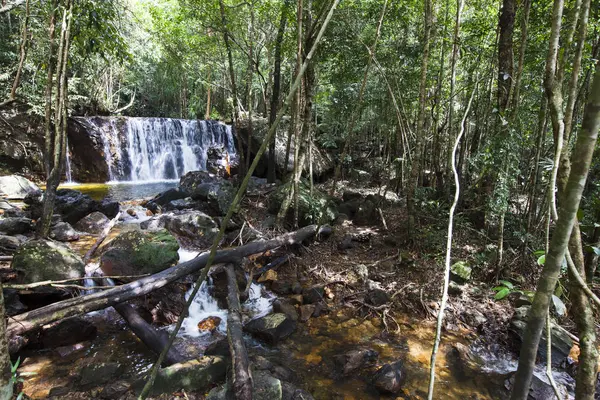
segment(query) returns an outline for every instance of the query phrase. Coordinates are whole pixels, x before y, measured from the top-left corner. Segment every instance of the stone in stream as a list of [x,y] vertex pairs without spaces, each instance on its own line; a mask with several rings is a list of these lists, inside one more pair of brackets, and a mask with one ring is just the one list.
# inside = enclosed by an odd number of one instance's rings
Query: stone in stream
[[372,382],[377,390],[382,393],[386,393],[397,394],[401,389],[406,377],[406,375],[402,361],[397,361],[390,364],[386,364],[377,371],[373,377]]
[[158,226],[163,227],[176,235],[181,239],[198,247],[207,247],[211,245],[219,230],[218,225],[212,217],[201,211],[189,210],[188,211],[176,212],[160,215],[158,222]]
[[56,240],[65,242],[66,241],[75,241],[79,240],[80,236],[73,228],[69,223],[65,222],[59,222],[53,226],[50,233],[50,237]]
[[298,313],[293,305],[286,299],[278,299],[273,302],[273,311],[279,313],[283,313],[287,315],[291,319],[295,321],[298,320]]
[[236,193],[235,186],[229,181],[220,178],[206,171],[193,171],[187,173],[181,177],[179,186],[180,190],[187,192],[192,199],[205,201],[217,215],[226,215]]
[[319,285],[308,288],[305,288],[302,293],[303,297],[303,302],[306,304],[312,304],[317,303],[323,301],[324,293],[324,287]]
[[281,313],[274,313],[258,318],[251,321],[246,324],[243,329],[254,336],[271,344],[276,344],[281,340],[291,335],[295,331],[297,323],[285,314]]
[[10,235],[23,234],[28,232],[33,229],[33,224],[31,219],[22,217],[8,217],[4,218],[0,218],[0,234]]
[[184,199],[189,197],[189,193],[185,189],[181,188],[171,188],[166,191],[159,194],[152,199],[150,201],[162,207],[173,201]]
[[[204,391],[213,386],[215,382],[221,381],[225,378],[227,367],[225,360],[221,357],[215,356],[204,356],[200,358],[180,363],[174,364],[168,367],[160,369],[152,389],[150,395],[154,396],[165,393],[170,394],[183,389],[188,392],[193,391]],[[146,384],[147,377],[143,376],[132,385],[134,389],[138,394]]]
[[[253,385],[252,400],[291,400],[312,399],[312,397],[302,396],[305,392],[290,385],[264,371],[253,371]],[[233,395],[229,382],[211,390],[205,400],[231,400]],[[286,389],[285,385],[289,385]],[[301,393],[296,394],[300,390]]]
[[179,245],[176,240],[171,234],[164,230],[152,232],[132,231],[122,233],[106,245],[104,253],[101,255],[100,264],[103,271],[106,275],[129,275],[152,274],[159,272],[175,264],[179,259],[178,251]]
[[221,322],[221,318],[214,316],[210,316],[200,321],[197,326],[199,331],[205,331],[212,332],[216,330],[219,326]]
[[354,372],[370,365],[376,361],[378,357],[378,353],[371,349],[355,349],[347,352],[341,355],[334,356],[334,362],[343,375],[348,375]]
[[0,176],[0,197],[4,197],[10,199],[23,200],[26,196],[26,195],[32,192],[39,191],[39,187],[32,182],[25,178],[21,176],[17,175],[10,175],[6,176]]
[[305,322],[309,320],[313,315],[315,313],[316,307],[314,304],[306,304],[301,306],[300,307],[300,314],[299,319],[301,322]]
[[85,266],[80,256],[75,253],[69,248],[61,243],[50,240],[39,239],[27,242],[21,246],[14,254],[11,267],[19,273],[19,280],[23,283],[30,283],[48,280],[59,280],[79,278],[85,276]]
[[0,254],[4,254],[9,255],[14,253],[21,244],[21,240],[14,236],[0,235]]
[[80,378],[79,385],[83,387],[98,386],[114,380],[114,378],[120,376],[125,370],[124,366],[115,362],[99,362],[101,363],[94,362],[94,363],[84,366],[79,373]]
[[110,223],[110,220],[103,214],[101,212],[95,211],[84,217],[77,222],[73,227],[79,231],[94,234],[98,234],[102,232],[106,226]]
[[384,290],[375,288],[371,290],[366,294],[365,299],[366,303],[370,304],[376,307],[384,305],[390,301],[390,297],[388,293]]

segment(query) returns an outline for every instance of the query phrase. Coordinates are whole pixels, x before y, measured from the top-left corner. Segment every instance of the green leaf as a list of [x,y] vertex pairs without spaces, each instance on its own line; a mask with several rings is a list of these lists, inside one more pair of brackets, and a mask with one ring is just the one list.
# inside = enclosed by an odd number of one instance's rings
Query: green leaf
[[499,284],[500,283],[506,287],[512,290],[513,288],[514,290],[514,285],[509,281],[503,280],[499,280]]
[[506,288],[505,286],[499,286],[492,288],[492,290],[497,292]]
[[511,293],[511,291],[510,289],[505,287],[496,294],[494,298],[496,300],[501,300],[507,296]]
[[541,256],[537,259],[537,264],[541,266],[543,266],[545,263],[546,258],[545,254]]
[[584,213],[582,209],[578,209],[577,214],[577,218],[580,222],[584,217]]
[[545,250],[536,250],[538,251],[534,251],[533,255],[536,257],[541,257],[539,256],[545,255]]
[[566,315],[566,307],[564,303],[558,296],[552,294],[552,298],[555,309],[558,315],[562,316]]

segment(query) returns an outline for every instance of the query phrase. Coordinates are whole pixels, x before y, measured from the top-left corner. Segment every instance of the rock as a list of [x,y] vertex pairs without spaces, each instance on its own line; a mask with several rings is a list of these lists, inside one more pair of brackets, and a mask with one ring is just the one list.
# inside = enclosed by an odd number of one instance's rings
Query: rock
[[381,289],[372,289],[366,294],[365,299],[367,303],[377,307],[385,304],[390,301],[390,297],[388,293]]
[[515,300],[514,307],[517,309],[524,306],[531,306],[532,302],[532,297],[527,295],[528,294],[522,294]]
[[4,297],[5,310],[6,314],[10,316],[17,315],[27,310],[27,306],[22,303],[19,295],[17,290],[9,289],[3,289]]
[[131,208],[130,208],[126,210],[127,214],[131,216],[132,217],[137,218],[137,214],[135,210]]
[[103,399],[114,399],[118,398],[130,390],[131,386],[130,382],[124,381],[117,381],[115,382],[111,382],[104,386],[99,395]]
[[61,357],[67,357],[77,352],[88,348],[90,343],[86,343],[84,342],[82,343],[76,343],[74,344],[57,347],[53,350]]
[[68,247],[58,242],[41,239],[28,242],[24,244],[15,252],[11,267],[19,273],[21,283],[30,283],[48,280],[62,280],[67,279],[80,278],[85,275],[85,266],[80,256],[71,251]]
[[181,176],[178,189],[183,193],[186,193],[193,198],[198,196],[197,190],[200,185],[210,183],[214,183],[218,182],[220,178],[217,177],[217,176],[206,171],[191,171]]
[[151,201],[156,204],[160,206],[164,206],[171,202],[189,197],[189,193],[181,187],[173,188],[161,193],[154,197]]
[[487,322],[487,319],[479,310],[475,309],[467,309],[464,314],[464,318],[466,323],[470,326],[474,328],[477,328],[483,325]]
[[288,295],[293,293],[293,286],[292,282],[285,280],[278,280],[271,283],[271,291],[277,294],[282,295]]
[[48,328],[44,328],[41,334],[41,342],[44,348],[55,348],[74,344],[95,338],[97,332],[97,328],[93,324],[86,320],[78,317],[72,317],[61,321]]
[[261,283],[273,281],[276,281],[278,277],[277,272],[274,270],[268,270],[259,277],[258,282]]
[[[17,175],[10,175],[6,176],[0,176],[0,197],[8,198],[10,200],[21,200],[25,198],[27,194],[40,190],[38,186],[24,177]],[[6,146],[6,143],[2,144]]]
[[315,309],[312,316],[316,318],[328,311],[328,308],[326,304],[322,302],[315,304]]
[[273,303],[273,311],[277,313],[282,313],[288,316],[291,320],[298,321],[298,313],[295,307],[291,303],[286,300],[282,299],[276,299]]
[[107,217],[110,219],[112,219],[116,217],[120,210],[120,206],[119,202],[107,200],[105,199],[99,204],[97,206],[98,211],[102,213]]
[[[565,329],[552,322],[551,336],[552,348],[552,366],[560,366],[564,360],[568,357],[572,347],[573,347],[573,342]],[[530,306],[523,306],[517,309],[516,309],[510,323],[511,331],[516,334],[516,335],[521,342],[525,331],[527,316]],[[538,349],[538,356],[541,362],[545,362],[546,358],[546,330],[544,326],[544,331],[540,339],[540,343]]]
[[207,247],[211,245],[218,233],[219,229],[217,224],[213,218],[201,211],[193,211],[164,214],[160,216],[158,225],[164,227],[171,232],[184,239],[197,247]]
[[301,322],[305,322],[309,320],[313,315],[317,307],[313,304],[306,304],[301,306],[300,307],[300,314],[299,319]]
[[471,278],[472,268],[467,265],[466,262],[460,261],[451,266],[451,276],[452,280],[458,283],[463,283],[468,282]]
[[13,254],[17,249],[20,246],[21,242],[17,237],[4,235],[0,235],[0,254],[9,255]]
[[[214,356],[205,356],[200,358],[180,363],[174,364],[168,367],[160,369],[150,395],[154,396],[165,393],[170,395],[174,392],[179,391],[183,389],[187,392],[200,391],[205,391],[216,382],[222,381],[225,377],[227,366],[226,362],[222,357]],[[134,390],[139,393],[148,379],[144,376],[133,384]]]
[[7,235],[25,234],[33,229],[33,224],[31,219],[20,217],[8,217],[6,218],[0,218],[0,233]]
[[168,211],[177,210],[187,210],[195,208],[198,208],[198,202],[194,201],[191,197],[187,197],[189,198],[174,200],[168,203],[164,206],[164,210]]
[[[57,196],[55,206],[57,211],[63,216],[63,220],[71,224],[75,224],[80,220],[89,214],[97,210],[98,206],[98,202],[76,190],[68,189],[59,189],[56,193]],[[82,231],[84,229],[75,228]]]
[[[283,400],[283,391],[282,382],[264,371],[253,371],[253,387],[252,400]],[[232,398],[231,389],[229,383],[210,390],[205,400],[228,400]]]
[[[337,213],[333,200],[327,195],[314,188],[312,198],[309,185],[305,181],[301,181],[299,185],[299,225],[304,226],[312,224],[330,224],[335,220]],[[289,192],[292,184],[292,181],[281,185],[269,195],[268,202],[269,212],[273,214],[277,214],[281,207],[282,202]],[[293,206],[288,209],[288,218],[293,217]]]
[[363,183],[368,183],[371,181],[372,177],[370,173],[369,172],[357,169],[352,169],[350,172],[350,178],[358,182]]
[[334,361],[338,370],[341,370],[342,375],[348,375],[371,364],[376,361],[378,357],[378,353],[371,349],[357,349],[346,352],[345,354],[334,356]]
[[132,231],[122,233],[106,245],[104,253],[101,256],[100,265],[103,271],[107,275],[129,275],[154,274],[174,265],[179,259],[178,251],[179,245],[174,237],[165,230],[152,232]]
[[206,201],[211,208],[219,215],[225,215],[227,212],[237,190],[231,182],[220,178],[206,171],[193,171],[181,176],[179,188],[188,193],[192,199]]
[[449,294],[454,296],[458,296],[462,295],[463,291],[463,286],[453,281],[450,281],[449,284],[448,288],[448,292]]
[[73,228],[69,223],[65,222],[59,222],[53,227],[50,233],[50,238],[60,241],[74,241],[79,240],[80,236]]
[[[228,283],[226,271],[222,266],[216,266],[210,269],[209,274],[208,274],[212,281],[212,285],[209,286],[209,292],[217,301],[220,308],[227,309],[228,307],[227,297],[228,295]],[[242,268],[235,268],[234,270],[237,284],[240,295],[240,301],[244,302],[247,298],[248,293],[245,292],[248,282],[248,278],[245,272]]]
[[244,326],[244,330],[250,333],[254,336],[271,344],[276,344],[276,343],[292,334],[296,328],[296,322],[283,313],[273,313],[253,320],[249,322]]
[[397,394],[401,389],[406,376],[402,361],[397,361],[391,364],[386,364],[379,369],[375,374],[373,378],[373,384],[378,391],[382,393],[386,393]]
[[81,232],[85,232],[93,234],[97,234],[101,233],[106,226],[111,222],[105,215],[100,212],[96,211],[91,213],[80,220],[74,225],[74,228]]
[[324,286],[312,286],[314,287],[304,289],[302,293],[303,297],[303,302],[306,304],[312,304],[317,303],[323,300],[324,294]]
[[205,331],[212,332],[217,329],[221,322],[221,318],[214,316],[210,316],[200,321],[197,326],[199,331]]
[[79,384],[82,386],[98,386],[109,382],[119,375],[121,375],[125,368],[121,364],[113,362],[103,362],[99,363],[95,362],[85,366],[80,370],[80,380]]
[[282,400],[314,400],[314,398],[311,394],[304,390],[296,387],[290,383],[282,381]]
[[223,338],[218,340],[211,343],[204,351],[204,355],[209,356],[219,356],[225,359],[230,360],[230,349],[229,344],[227,338]]
[[303,296],[301,295],[298,294],[294,295],[290,295],[287,299],[289,303],[295,306],[298,305],[302,305],[303,303]]

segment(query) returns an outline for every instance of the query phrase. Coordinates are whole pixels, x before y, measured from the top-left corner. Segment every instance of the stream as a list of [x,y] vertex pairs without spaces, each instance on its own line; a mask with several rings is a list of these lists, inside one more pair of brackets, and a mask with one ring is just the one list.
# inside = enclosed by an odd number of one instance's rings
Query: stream
[[[426,398],[429,375],[429,362],[435,329],[433,320],[424,320],[406,315],[395,316],[399,326],[399,332],[386,332],[380,318],[365,318],[355,309],[341,307],[300,324],[292,335],[275,346],[269,346],[247,335],[247,345],[252,360],[266,360],[285,374],[290,382],[312,394],[316,400],[368,400],[401,398],[414,399]],[[129,330],[114,308],[88,313],[85,317],[98,328],[97,336],[93,340],[59,348],[30,351],[24,354],[19,370],[25,380],[23,392],[33,399],[54,398],[79,399],[94,398],[102,387],[95,387],[84,374],[88,364],[113,363],[120,366],[119,380],[130,382],[150,368],[156,357]],[[517,368],[516,360],[499,347],[489,346],[476,342],[476,335],[469,331],[445,333],[437,359],[436,398],[455,400],[475,399],[482,400],[506,397],[505,379]],[[227,310],[221,309],[208,290],[210,281],[201,286],[178,335],[185,346],[192,345],[199,356],[209,344],[226,336]],[[132,185],[128,183],[78,185],[74,188],[98,199],[109,197],[114,200],[127,201],[148,197],[177,185],[172,180]],[[400,397],[382,395],[370,384],[370,378],[379,367],[402,359],[405,366],[406,377]],[[379,356],[376,364],[348,376],[342,376],[334,360],[335,356],[359,348],[376,350]],[[250,297],[243,305],[244,321],[269,314],[272,310],[272,303],[277,297],[261,284],[253,283],[250,290]],[[476,376],[448,357],[453,345],[458,343],[469,346],[473,352],[483,363],[483,372]],[[196,325],[207,317],[219,317],[222,323],[212,332],[201,332]],[[70,245],[82,255],[97,238],[85,236]],[[180,248],[179,252],[180,262],[190,260],[198,254],[197,250]],[[565,373],[556,373],[555,378],[569,388],[573,386],[572,378]],[[128,220],[118,224],[111,233],[110,238],[127,229]],[[535,374],[544,379],[541,367]],[[162,329],[172,330],[171,326]]]

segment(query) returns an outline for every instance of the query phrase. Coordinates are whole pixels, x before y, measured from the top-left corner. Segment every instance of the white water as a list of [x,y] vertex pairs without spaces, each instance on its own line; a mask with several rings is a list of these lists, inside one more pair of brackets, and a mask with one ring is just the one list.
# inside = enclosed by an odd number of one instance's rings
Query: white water
[[68,137],[66,140],[66,147],[65,151],[66,157],[66,163],[65,167],[66,173],[65,171],[67,182],[68,183],[73,183],[72,176],[72,171],[70,158],[70,154],[68,142]]
[[[202,284],[190,307],[188,316],[184,321],[181,328],[180,334],[191,337],[198,337],[211,334],[208,332],[202,332],[198,330],[197,326],[199,322],[206,318],[213,316],[221,318],[221,322],[217,330],[226,334],[228,310],[219,308],[216,299],[209,294],[209,286],[205,280]],[[272,311],[272,303],[275,299],[274,295],[264,290],[262,286],[252,282],[249,292],[249,298],[242,305],[242,311],[247,318],[256,318],[266,315]],[[194,258],[200,252],[181,249],[179,251],[180,258],[179,262],[184,262]],[[186,301],[190,297],[192,288],[186,294]]]

